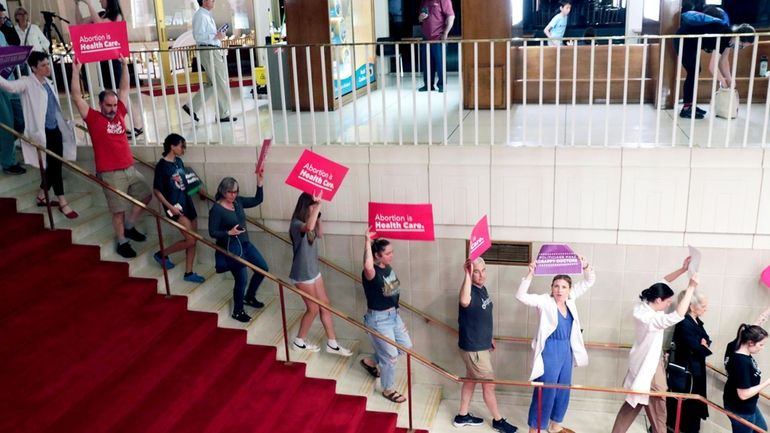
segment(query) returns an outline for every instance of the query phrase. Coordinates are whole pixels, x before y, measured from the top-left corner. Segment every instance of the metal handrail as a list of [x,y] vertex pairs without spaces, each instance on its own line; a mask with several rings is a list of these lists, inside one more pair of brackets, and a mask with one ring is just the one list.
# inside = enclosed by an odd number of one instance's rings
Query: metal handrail
[[[576,385],[547,384],[539,382],[527,382],[508,380],[480,380],[457,376],[421,354],[404,346],[357,321],[324,301],[302,291],[291,284],[218,246],[213,242],[192,231],[109,184],[77,165],[65,159],[0,122],[0,128],[35,148],[42,163],[42,154],[58,159],[67,168],[107,189],[154,216],[161,240],[160,224],[161,220],[192,236],[198,241],[238,262],[279,285],[286,362],[290,363],[283,287],[298,295],[313,302],[354,327],[392,345],[406,354],[407,371],[409,431],[413,431],[413,413],[411,390],[411,358],[414,358],[438,374],[457,383],[463,382],[490,383],[503,386],[532,387],[539,389],[540,396],[544,388],[562,389],[619,394],[674,398],[678,400],[675,433],[679,433],[679,423],[683,399],[698,400],[757,432],[763,432],[758,427],[739,417],[699,395],[667,392],[645,392],[616,388]],[[167,273],[164,259],[162,265],[166,286],[167,297],[171,297]],[[47,200],[47,206],[50,216],[50,200]],[[42,177],[43,166],[41,162],[40,168]],[[52,218],[50,229],[54,229]]]

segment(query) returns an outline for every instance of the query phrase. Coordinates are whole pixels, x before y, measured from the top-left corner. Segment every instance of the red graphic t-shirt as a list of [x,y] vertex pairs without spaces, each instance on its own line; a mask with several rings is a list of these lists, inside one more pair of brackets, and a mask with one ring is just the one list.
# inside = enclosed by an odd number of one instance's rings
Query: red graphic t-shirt
[[117,115],[111,120],[100,112],[90,108],[85,120],[92,140],[96,172],[99,173],[130,168],[133,164],[133,157],[127,137],[124,119],[128,111],[122,101],[118,101]]

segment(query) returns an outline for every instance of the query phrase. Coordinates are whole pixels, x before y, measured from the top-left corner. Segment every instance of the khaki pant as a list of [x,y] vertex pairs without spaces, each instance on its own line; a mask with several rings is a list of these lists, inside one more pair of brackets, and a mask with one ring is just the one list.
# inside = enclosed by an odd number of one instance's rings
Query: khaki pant
[[207,79],[203,84],[202,89],[192,98],[192,110],[195,112],[199,110],[204,102],[204,95],[206,100],[215,95],[215,91],[213,86],[216,86],[216,93],[218,108],[218,117],[223,118],[230,115],[229,88],[229,83],[227,66],[225,60],[226,50],[201,49],[199,58],[200,64],[205,70]]
[[[636,418],[641,409],[644,408],[652,427],[652,433],[666,433],[666,399],[663,397],[656,397],[650,396],[648,405],[637,404],[636,407],[632,407],[625,401],[617,415],[613,426],[612,433],[626,433]],[[651,384],[651,391],[656,392],[663,392],[667,391],[667,384],[663,360],[661,360],[657,368]]]

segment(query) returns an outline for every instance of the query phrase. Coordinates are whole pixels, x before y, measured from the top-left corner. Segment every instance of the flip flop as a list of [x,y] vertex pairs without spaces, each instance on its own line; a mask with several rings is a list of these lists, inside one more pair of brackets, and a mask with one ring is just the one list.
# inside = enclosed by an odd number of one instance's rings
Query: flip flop
[[[43,198],[37,197],[36,200],[36,205],[39,207],[46,207],[46,200]],[[58,200],[50,200],[50,205],[54,207],[58,207],[60,205],[59,204]]]
[[406,398],[401,394],[397,391],[394,390],[393,392],[389,394],[385,394],[385,391],[381,394],[387,399],[395,403],[402,403],[406,401]]
[[365,363],[364,359],[360,359],[360,364],[371,376],[376,378],[380,377],[380,375],[378,369]]

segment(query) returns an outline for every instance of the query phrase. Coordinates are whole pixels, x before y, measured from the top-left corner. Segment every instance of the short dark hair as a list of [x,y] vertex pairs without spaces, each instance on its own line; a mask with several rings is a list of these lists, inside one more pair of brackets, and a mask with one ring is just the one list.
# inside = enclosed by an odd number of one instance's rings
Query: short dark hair
[[375,258],[378,254],[382,254],[382,253],[389,244],[390,246],[390,241],[384,238],[378,238],[372,242],[371,247],[372,253]]
[[665,300],[673,296],[674,294],[673,290],[665,283],[656,283],[648,288],[641,292],[640,299],[649,303],[653,302],[657,299]]
[[572,0],[561,0],[560,3],[560,8],[565,6],[568,5],[572,6]]
[[198,5],[202,7],[203,0],[197,0]]
[[112,95],[113,95],[117,98],[119,98],[118,94],[113,90],[109,89],[108,89],[101,91],[98,96],[99,103],[103,103],[106,97]]
[[738,34],[742,34],[744,35],[739,37],[739,41],[745,43],[750,43],[748,44],[754,43],[755,39],[755,35],[756,31],[754,27],[748,24],[744,23],[739,25],[733,26],[731,29],[732,33]]
[[36,68],[40,62],[46,59],[48,59],[48,54],[38,51],[32,51],[29,56],[27,60],[28,65],[31,67]]
[[186,143],[185,138],[179,134],[171,133],[165,139],[163,145],[163,151],[162,155],[165,156],[171,151],[171,147]]

